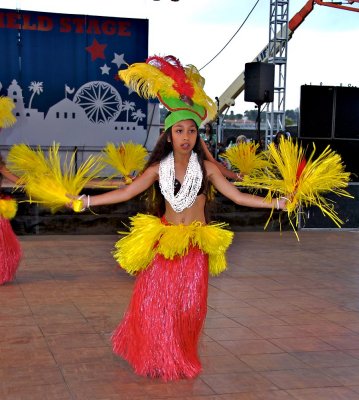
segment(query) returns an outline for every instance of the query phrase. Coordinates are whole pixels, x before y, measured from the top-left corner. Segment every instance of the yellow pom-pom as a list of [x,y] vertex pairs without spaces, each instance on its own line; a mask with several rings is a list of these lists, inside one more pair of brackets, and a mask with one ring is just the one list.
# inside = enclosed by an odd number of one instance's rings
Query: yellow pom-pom
[[84,210],[84,207],[82,199],[75,199],[77,200],[73,200],[72,205],[73,210],[76,212],[80,212]]
[[290,222],[295,221],[295,225],[298,225],[299,217],[299,206],[316,206],[339,227],[343,224],[332,204],[325,196],[328,192],[339,196],[354,197],[346,190],[350,177],[350,173],[346,172],[341,157],[327,146],[318,157],[314,158],[316,149],[314,142],[312,151],[308,156],[298,142],[281,138],[278,148],[272,142],[265,153],[270,163],[271,167],[254,176],[245,176],[242,182],[236,184],[246,187],[269,190],[266,198],[270,203],[274,197],[284,197],[288,199],[286,207]]
[[103,154],[102,161],[104,165],[108,165],[114,168],[121,176],[125,177],[125,183],[128,184],[132,183],[131,175],[136,175],[143,170],[145,166],[148,153],[145,147],[140,144],[137,144],[130,142],[125,143],[123,142],[117,147],[112,143],[108,143],[103,150]]
[[258,153],[259,145],[252,142],[244,142],[231,147],[223,154],[221,156],[228,159],[232,166],[239,171],[244,175],[251,175],[257,171],[269,167],[270,163],[262,152]]
[[16,122],[16,118],[15,117],[12,113],[12,111],[15,107],[14,101],[11,98],[2,96],[1,98],[0,96],[0,128],[7,128],[11,126]]
[[[60,144],[54,144],[49,148],[47,156],[43,153],[40,147],[36,151],[25,145],[21,144],[12,147],[8,157],[8,165],[11,172],[21,175],[21,180],[25,185],[25,190],[29,197],[30,201],[40,203],[45,207],[49,208],[51,212],[55,212],[65,206],[71,201],[68,195],[76,198],[88,182],[96,178],[103,167],[99,162],[99,157],[89,156],[80,166],[76,166],[76,155],[74,152],[68,159],[68,154],[61,158],[60,155]],[[80,211],[83,206],[76,205],[76,211]]]
[[17,204],[15,200],[11,199],[0,199],[0,216],[6,219],[11,219],[15,217],[17,210]]
[[32,149],[30,146],[23,143],[19,143],[12,146],[8,154],[7,159],[7,166],[10,171],[14,174],[20,177],[19,184],[26,184],[26,181],[29,175],[37,174],[42,175],[48,174],[50,168],[46,159],[47,158],[39,146],[37,151]]

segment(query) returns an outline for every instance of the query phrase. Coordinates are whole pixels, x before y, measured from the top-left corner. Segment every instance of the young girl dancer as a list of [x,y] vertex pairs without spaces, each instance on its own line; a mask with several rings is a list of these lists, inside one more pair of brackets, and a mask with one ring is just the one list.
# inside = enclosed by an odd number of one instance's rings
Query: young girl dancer
[[[199,126],[206,117],[208,108],[194,103],[182,96],[166,96],[166,88],[161,87],[157,94],[163,104],[172,111],[165,119],[165,132],[159,139],[142,174],[126,187],[98,195],[81,197],[83,208],[127,201],[151,188],[150,199],[152,215],[139,214],[131,219],[132,225],[130,233],[116,243],[115,257],[123,269],[137,276],[132,298],[124,318],[112,336],[113,350],[131,364],[137,374],[169,380],[195,377],[201,372],[201,365],[198,355],[197,346],[207,309],[208,274],[217,275],[226,268],[225,252],[232,240],[233,233],[226,229],[223,223],[209,223],[206,214],[207,195],[210,183],[225,196],[240,205],[262,208],[284,208],[285,202],[282,198],[267,204],[262,197],[240,192],[223,176],[215,164],[205,159],[198,130]],[[161,65],[167,70],[172,67],[184,72],[188,78],[199,72],[191,66],[190,71],[180,65],[179,61],[171,57],[164,58],[154,57],[145,63],[135,64],[126,71],[120,71],[120,77],[137,89],[138,87],[126,73],[135,74],[137,78],[148,67],[161,70]],[[150,80],[146,74],[146,85]],[[144,88],[143,80],[140,86]]]
[[[2,195],[1,190],[3,177],[14,183],[18,180],[18,177],[11,173],[6,167],[6,166],[0,154],[0,285],[13,280],[17,270],[21,256],[21,249],[20,244],[13,230],[9,221],[16,213],[16,202],[8,196]],[[8,127],[13,124],[16,120],[11,111],[15,106],[12,100],[7,97],[0,97],[0,133],[2,128]]]

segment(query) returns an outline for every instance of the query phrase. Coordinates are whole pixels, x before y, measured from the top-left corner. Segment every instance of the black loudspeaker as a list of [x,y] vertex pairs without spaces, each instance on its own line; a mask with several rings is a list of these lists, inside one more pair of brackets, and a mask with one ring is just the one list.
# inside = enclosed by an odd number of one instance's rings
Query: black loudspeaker
[[[333,202],[332,204],[339,217],[343,222],[342,228],[347,229],[355,229],[359,228],[359,184],[351,181],[346,189],[353,197],[352,199],[347,197],[334,195],[333,193],[328,193],[324,196],[330,201]],[[328,229],[338,228],[330,218],[324,215],[322,211],[317,207],[312,206],[308,208],[303,208],[299,214],[301,228]]]
[[359,152],[359,140],[353,139],[349,139],[345,140],[341,139],[309,138],[298,138],[301,144],[306,151],[307,155],[311,153],[313,149],[313,142],[315,145],[315,153],[314,160],[325,150],[325,148],[329,145],[331,149],[341,156],[342,161],[345,168],[345,171],[350,173],[350,180],[353,182],[359,182],[359,164],[357,160]]
[[273,102],[274,94],[274,64],[265,63],[259,62],[254,62],[250,63],[246,63],[245,66],[245,79],[244,77],[245,89],[244,100],[249,102],[253,102],[259,105],[264,103]]
[[344,139],[359,139],[359,88],[355,87],[336,87],[335,123],[334,137]]
[[335,93],[335,87],[329,86],[318,86],[304,85],[301,86],[300,107],[300,116],[299,137],[304,138],[332,138],[333,121],[333,116]]

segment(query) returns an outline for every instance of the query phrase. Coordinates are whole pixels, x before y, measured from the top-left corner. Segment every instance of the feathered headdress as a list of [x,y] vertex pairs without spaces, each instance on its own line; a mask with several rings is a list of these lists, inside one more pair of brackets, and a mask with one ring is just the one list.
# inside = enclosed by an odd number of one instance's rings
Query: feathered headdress
[[11,126],[16,122],[16,118],[15,117],[12,113],[12,111],[15,107],[14,101],[11,98],[2,96],[0,98],[0,129],[3,128],[7,128]]
[[169,55],[164,57],[156,56],[149,57],[145,63],[135,63],[129,66],[127,70],[121,70],[118,74],[128,87],[135,91],[142,97],[146,99],[153,98],[157,98],[171,113],[165,120],[165,128],[166,130],[177,122],[186,119],[192,119],[197,123],[198,127],[206,121],[214,119],[216,112],[216,106],[213,100],[207,96],[203,89],[205,81],[197,69],[192,65],[182,66],[181,62],[173,56]]

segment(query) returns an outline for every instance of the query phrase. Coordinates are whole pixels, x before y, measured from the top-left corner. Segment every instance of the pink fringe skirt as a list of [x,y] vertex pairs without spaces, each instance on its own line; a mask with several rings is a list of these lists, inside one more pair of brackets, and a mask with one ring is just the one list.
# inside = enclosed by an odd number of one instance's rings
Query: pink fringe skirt
[[113,334],[112,341],[114,352],[129,362],[137,374],[150,377],[159,377],[166,381],[184,378],[193,378],[201,372],[201,365],[198,355],[198,343],[207,310],[208,272],[208,256],[196,247],[191,247],[186,255],[176,257],[172,260],[165,259],[162,255],[156,255],[151,264],[137,276],[133,294],[128,308],[123,320]]
[[8,219],[0,217],[0,285],[13,280],[15,276],[21,257],[21,249],[20,244],[14,232]]

